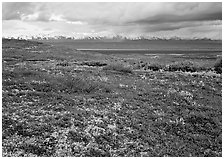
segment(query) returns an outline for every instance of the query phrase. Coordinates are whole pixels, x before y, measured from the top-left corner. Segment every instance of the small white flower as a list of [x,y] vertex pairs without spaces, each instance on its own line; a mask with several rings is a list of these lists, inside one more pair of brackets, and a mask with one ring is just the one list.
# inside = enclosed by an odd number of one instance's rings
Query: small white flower
[[113,109],[118,110],[122,109],[120,108],[122,107],[120,102],[116,103],[114,103]]
[[108,128],[113,130],[116,129],[116,125],[115,124],[113,125],[109,124],[108,127]]

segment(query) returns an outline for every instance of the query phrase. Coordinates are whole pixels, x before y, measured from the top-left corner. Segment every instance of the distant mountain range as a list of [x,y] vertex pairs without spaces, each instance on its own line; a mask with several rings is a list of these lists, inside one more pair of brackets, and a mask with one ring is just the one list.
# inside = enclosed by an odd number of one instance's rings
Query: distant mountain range
[[132,37],[128,37],[119,35],[113,36],[85,36],[81,37],[69,36],[54,36],[47,34],[48,35],[43,35],[39,34],[41,35],[30,36],[26,35],[16,36],[18,37],[3,36],[3,38],[12,39],[17,39],[34,40],[79,40],[90,41],[94,40],[103,41],[119,41],[130,40],[134,41],[155,40],[213,40],[209,38],[199,38],[195,37],[186,39],[186,38],[177,37],[177,36],[167,38],[153,37],[145,36],[147,37],[142,36]]

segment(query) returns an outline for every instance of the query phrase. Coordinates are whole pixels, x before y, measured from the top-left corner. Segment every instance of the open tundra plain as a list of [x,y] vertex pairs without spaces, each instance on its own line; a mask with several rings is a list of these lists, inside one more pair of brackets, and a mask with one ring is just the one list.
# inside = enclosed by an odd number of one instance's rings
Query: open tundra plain
[[157,157],[162,156],[195,156],[222,156],[222,81],[220,60],[217,60],[217,55],[206,53],[205,57],[200,54],[186,55],[188,54],[179,55],[153,54],[149,55],[141,54],[109,54],[77,50],[70,45],[54,43],[44,43],[31,41],[2,39],[2,156],[50,156],[54,157],[69,156],[112,156],[116,157],[133,156]]

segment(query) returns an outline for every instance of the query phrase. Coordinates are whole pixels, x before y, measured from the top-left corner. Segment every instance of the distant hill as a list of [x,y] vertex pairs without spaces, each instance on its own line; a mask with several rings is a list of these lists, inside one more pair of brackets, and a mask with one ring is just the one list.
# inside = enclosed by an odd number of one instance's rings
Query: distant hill
[[18,39],[35,40],[70,40],[87,41],[103,41],[108,42],[106,41],[113,42],[117,42],[129,40],[134,41],[140,41],[157,40],[212,40],[214,39],[206,38],[196,38],[198,37],[188,38],[188,39],[175,36],[167,38],[154,37],[146,36],[128,37],[119,35],[107,36],[86,36],[82,37],[70,36],[55,36],[47,34],[43,34],[41,35],[31,36],[23,35],[16,37],[9,37],[11,36],[6,37],[6,36],[2,38],[13,39]]

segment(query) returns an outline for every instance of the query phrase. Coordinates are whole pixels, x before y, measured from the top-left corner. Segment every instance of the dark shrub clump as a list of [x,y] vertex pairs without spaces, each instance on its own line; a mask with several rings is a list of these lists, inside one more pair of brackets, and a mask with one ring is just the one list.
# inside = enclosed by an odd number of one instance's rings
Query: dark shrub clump
[[214,69],[217,73],[221,74],[222,72],[222,58],[218,58],[215,63],[214,65]]
[[98,67],[106,66],[108,64],[98,61],[84,61],[86,62],[82,62],[81,65],[93,66]]
[[157,71],[163,68],[164,67],[160,64],[156,63],[153,63],[148,65],[148,69],[155,71]]
[[183,61],[179,62],[176,62],[172,63],[169,65],[168,65],[166,69],[169,71],[178,71],[189,72],[193,72],[200,71],[202,69],[198,64],[191,61]]

